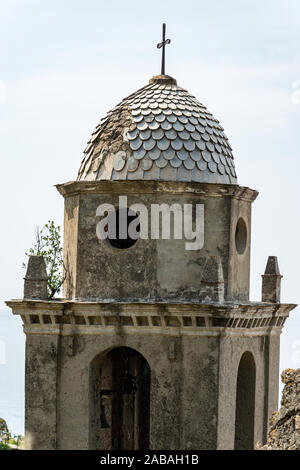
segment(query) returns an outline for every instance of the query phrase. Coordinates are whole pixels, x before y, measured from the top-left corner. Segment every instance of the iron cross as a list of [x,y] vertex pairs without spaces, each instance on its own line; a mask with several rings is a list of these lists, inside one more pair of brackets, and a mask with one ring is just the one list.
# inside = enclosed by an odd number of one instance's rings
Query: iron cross
[[166,24],[164,23],[162,27],[162,42],[157,44],[157,48],[162,48],[162,58],[161,71],[161,75],[165,75],[165,45],[171,43],[171,40],[169,39],[165,39],[166,31]]

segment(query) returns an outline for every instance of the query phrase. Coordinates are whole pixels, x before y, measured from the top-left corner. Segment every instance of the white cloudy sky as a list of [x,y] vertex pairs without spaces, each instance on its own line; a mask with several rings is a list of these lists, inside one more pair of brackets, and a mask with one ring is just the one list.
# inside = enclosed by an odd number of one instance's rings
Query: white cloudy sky
[[[167,73],[175,77],[179,84],[197,96],[222,123],[233,147],[240,184],[259,190],[260,194],[253,207],[251,299],[260,300],[261,277],[268,255],[277,255],[283,275],[282,301],[298,303],[299,299],[299,189],[300,161],[299,137],[300,99],[300,0],[171,0],[145,2],[134,0],[10,0],[0,0],[0,136],[2,223],[0,251],[0,310],[5,308],[3,300],[22,296],[23,272],[21,266],[25,252],[32,243],[34,226],[43,224],[50,218],[62,224],[63,200],[52,185],[75,179],[86,141],[101,117],[124,97],[142,86],[160,70],[160,54],[156,47],[161,35],[161,23],[166,21],[168,37],[173,41],[167,51]],[[288,321],[282,336],[281,368],[300,366],[300,310],[296,309]]]

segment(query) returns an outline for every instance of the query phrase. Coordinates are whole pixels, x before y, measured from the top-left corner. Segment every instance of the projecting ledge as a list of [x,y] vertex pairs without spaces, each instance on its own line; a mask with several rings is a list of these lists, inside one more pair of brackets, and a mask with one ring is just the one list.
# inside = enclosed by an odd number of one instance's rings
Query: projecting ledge
[[63,301],[13,300],[6,303],[12,309],[14,314],[19,314],[23,320],[25,331],[29,333],[48,332],[59,332],[63,325],[64,334],[71,334],[74,327],[83,334],[117,333],[119,331],[138,334],[145,333],[157,334],[185,332],[184,333],[200,332],[204,329],[207,333],[209,329],[214,329],[214,334],[221,330],[228,329],[237,329],[250,330],[272,328],[282,328],[289,313],[297,305],[291,304],[255,303],[232,304],[228,303],[175,303],[109,302],[81,302]]

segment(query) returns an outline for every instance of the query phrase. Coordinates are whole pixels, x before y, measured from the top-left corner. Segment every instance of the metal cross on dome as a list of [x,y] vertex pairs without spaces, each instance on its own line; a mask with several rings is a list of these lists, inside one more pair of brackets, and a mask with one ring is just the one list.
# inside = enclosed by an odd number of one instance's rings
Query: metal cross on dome
[[162,30],[162,42],[161,42],[157,44],[157,48],[162,48],[162,58],[161,71],[161,75],[165,75],[165,45],[171,43],[171,40],[169,39],[165,39],[166,33],[166,25],[167,24],[163,23]]

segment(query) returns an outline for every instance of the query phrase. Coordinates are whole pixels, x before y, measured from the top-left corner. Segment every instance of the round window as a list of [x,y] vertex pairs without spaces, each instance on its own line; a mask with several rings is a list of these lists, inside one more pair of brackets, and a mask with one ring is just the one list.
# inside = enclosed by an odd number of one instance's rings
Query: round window
[[113,230],[114,234],[109,234],[106,240],[110,246],[120,249],[126,249],[132,247],[137,241],[139,237],[140,231],[140,227],[139,218],[137,214],[131,210],[127,208],[121,208],[109,214],[108,218],[110,226],[115,226],[115,230]]
[[246,224],[243,218],[239,218],[238,222],[237,223],[235,235],[235,239],[236,249],[239,254],[243,254],[245,251],[247,244],[247,229]]

